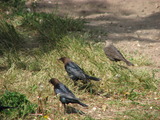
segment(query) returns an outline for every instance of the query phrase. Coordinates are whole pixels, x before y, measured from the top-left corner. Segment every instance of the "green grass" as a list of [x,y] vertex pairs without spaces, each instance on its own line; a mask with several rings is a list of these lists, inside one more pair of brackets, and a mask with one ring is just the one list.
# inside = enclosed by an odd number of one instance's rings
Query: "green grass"
[[[5,20],[1,22],[1,30],[0,34],[5,42],[1,42],[3,56],[2,54],[0,58],[0,74],[1,72],[0,81],[1,79],[0,88],[0,95],[5,94],[5,91],[14,91],[23,94],[30,102],[38,105],[38,109],[35,109],[35,113],[41,113],[32,115],[28,114],[24,116],[14,115],[10,115],[11,118],[15,117],[18,119],[30,119],[34,117],[36,119],[44,119],[48,117],[57,120],[61,119],[64,120],[80,119],[89,120],[93,120],[100,117],[98,113],[102,114],[101,118],[108,118],[103,110],[104,105],[107,112],[108,111],[120,109],[126,109],[126,111],[120,113],[112,116],[113,119],[121,119],[122,115],[127,115],[127,119],[138,119],[138,115],[143,119],[147,118],[157,118],[159,117],[157,113],[160,107],[154,107],[155,112],[148,114],[148,109],[143,108],[143,114],[140,116],[141,110],[135,108],[143,106],[138,103],[148,99],[154,100],[154,98],[158,99],[159,93],[158,88],[159,80],[155,78],[154,71],[142,69],[135,69],[134,67],[126,68],[121,66],[126,66],[125,63],[112,63],[105,55],[103,49],[103,43],[101,42],[91,40],[90,33],[84,31],[84,20],[80,19],[75,19],[68,17],[60,17],[55,14],[37,13],[26,13],[20,12],[20,15],[16,12],[11,15],[13,22],[9,21],[8,16],[2,16]],[[72,114],[63,115],[63,108],[58,99],[53,93],[53,86],[47,82],[52,77],[57,78],[76,94],[75,95],[81,99],[85,103],[89,105],[89,109],[85,109],[77,105],[73,106],[77,109],[84,111],[86,115]],[[68,57],[80,66],[87,74],[98,77],[102,79],[100,82],[92,81],[86,88],[79,80],[78,86],[74,86],[73,81],[69,79],[62,63],[56,60],[63,56]],[[145,57],[139,57],[137,52],[129,56],[127,52],[125,56],[129,58],[131,62],[140,66],[151,65],[152,62]],[[96,106],[97,111],[88,112]],[[2,114],[3,118],[7,118],[7,114]],[[135,111],[129,111],[130,108],[136,109]],[[145,106],[152,104],[150,103],[144,103]],[[39,46],[33,46],[34,43]],[[23,44],[23,48],[21,48],[21,44]],[[22,111],[26,114],[28,112]],[[135,58],[134,55],[138,55]],[[25,41],[25,45],[23,41]]]
[[140,111],[136,109],[136,110],[125,111],[127,112],[123,113],[129,117],[128,119],[131,120],[145,120],[143,119],[148,120],[158,120],[159,119],[159,115],[158,114],[160,113],[151,110],[147,111],[143,110],[145,111]]
[[26,26],[32,29],[35,29],[38,33],[39,37],[38,41],[43,44],[47,44],[47,45],[51,44],[55,46],[57,42],[68,34],[73,31],[81,31],[83,29],[84,25],[84,21],[81,19],[75,19],[65,16],[67,17],[61,17],[55,14],[51,13],[52,14],[40,13],[26,13],[28,14],[24,15],[23,26]]
[[0,40],[1,38],[0,45],[0,51],[1,55],[4,51],[8,50],[6,51],[11,51],[16,50],[21,47],[23,43],[23,39],[20,35],[16,30],[14,26],[13,25],[8,23],[3,20],[1,20],[0,23]]
[[[28,97],[33,101],[37,101],[37,97],[40,93],[42,98],[50,97],[46,104],[43,103],[44,109],[44,116],[46,112],[49,116],[51,113],[51,106],[55,106],[56,109],[60,108],[55,104],[59,104],[59,100],[53,96],[53,87],[47,81],[52,77],[57,78],[65,84],[78,96],[83,99],[86,104],[89,104],[86,97],[82,94],[87,95],[87,97],[99,94],[104,98],[108,94],[111,98],[117,97],[115,98],[119,100],[123,99],[135,101],[140,100],[147,98],[148,93],[156,92],[158,81],[148,71],[138,70],[131,70],[122,68],[116,64],[112,63],[107,59],[102,50],[100,46],[93,43],[89,43],[85,42],[86,38],[83,38],[76,36],[76,38],[72,36],[67,36],[60,40],[62,41],[57,45],[62,47],[59,49],[54,49],[49,52],[45,53],[41,49],[37,49],[39,53],[38,55],[36,50],[32,51],[32,55],[28,54],[21,54],[21,52],[17,53],[20,59],[18,62],[25,65],[25,69],[16,63],[17,61],[12,61],[11,67],[7,70],[3,72],[1,79],[4,81],[3,86],[6,86],[6,90],[20,91]],[[61,57],[65,56],[69,57],[81,67],[85,70],[87,74],[98,77],[103,79],[99,82],[92,81],[92,85],[85,89],[79,90],[79,87],[82,87],[84,85],[79,81],[79,86],[74,86],[72,80],[66,78],[67,74],[62,63],[56,60]],[[8,64],[8,58],[2,59],[3,65]],[[59,116],[63,114],[62,112],[58,113],[56,111],[55,116]]]
[[11,8],[12,12],[18,12],[24,9],[26,0],[1,0],[0,2],[2,6],[6,7],[4,8],[9,7],[10,10]]
[[19,118],[23,118],[21,119],[26,118],[24,117],[30,113],[34,113],[37,105],[36,104],[32,104],[29,100],[27,100],[26,96],[17,92],[11,92],[7,91],[2,95],[0,97],[0,103],[3,107],[4,106],[16,107],[12,109],[8,109],[1,112],[6,116],[6,118],[0,115],[2,119],[16,119],[17,117]]

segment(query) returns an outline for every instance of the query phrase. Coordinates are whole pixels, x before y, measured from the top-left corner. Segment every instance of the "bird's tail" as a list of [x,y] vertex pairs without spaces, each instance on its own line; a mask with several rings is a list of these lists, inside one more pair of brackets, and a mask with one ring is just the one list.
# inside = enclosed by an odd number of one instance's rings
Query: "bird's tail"
[[79,104],[84,107],[88,107],[89,106],[79,101]]
[[102,79],[94,77],[87,75],[87,79],[98,81],[100,81]]
[[134,64],[126,60],[125,59],[125,63],[129,66],[134,66]]

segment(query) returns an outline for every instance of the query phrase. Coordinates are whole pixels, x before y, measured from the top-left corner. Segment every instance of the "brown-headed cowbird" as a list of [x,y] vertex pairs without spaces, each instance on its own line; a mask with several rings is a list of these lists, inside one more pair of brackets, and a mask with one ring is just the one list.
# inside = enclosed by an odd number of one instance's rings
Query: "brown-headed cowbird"
[[0,106],[0,112],[6,109],[7,109],[16,108],[14,107],[4,106]]
[[89,80],[93,80],[97,81],[101,80],[101,79],[94,77],[90,76],[86,74],[85,73],[76,63],[72,62],[69,58],[65,57],[63,57],[58,60],[60,60],[64,63],[65,69],[69,76],[74,82],[78,80],[82,80],[86,82],[89,82]]
[[119,61],[123,61],[129,66],[134,66],[134,64],[133,64],[124,58],[124,57],[118,49],[114,46],[112,42],[110,42],[106,41],[104,49],[104,51],[106,55],[111,61],[115,61],[115,62]]
[[79,99],[75,97],[75,95],[63,84],[57,79],[55,78],[53,78],[48,81],[54,86],[54,90],[55,94],[59,96],[60,98],[61,103],[63,104],[65,109],[66,109],[66,104],[72,103],[76,103],[81,105],[82,106],[87,107],[87,105],[79,101]]

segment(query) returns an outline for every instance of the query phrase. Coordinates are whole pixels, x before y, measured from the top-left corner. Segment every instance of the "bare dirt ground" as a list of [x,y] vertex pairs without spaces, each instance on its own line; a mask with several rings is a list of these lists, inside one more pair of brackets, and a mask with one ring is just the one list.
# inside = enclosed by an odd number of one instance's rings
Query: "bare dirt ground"
[[[82,17],[86,19],[90,23],[87,23],[88,28],[97,31],[101,31],[97,33],[97,37],[94,39],[98,39],[101,41],[109,40],[113,42],[119,48],[120,48],[129,54],[135,53],[133,52],[138,51],[139,55],[143,55],[148,57],[154,64],[147,66],[141,66],[141,68],[148,69],[157,69],[156,77],[160,79],[160,0],[39,0],[36,4],[36,11],[41,11],[46,12],[57,11],[61,14],[67,14],[74,17]],[[109,116],[114,116],[115,111],[121,111],[125,110],[125,106],[120,109],[119,108],[112,110],[109,107],[107,111],[99,110],[99,115],[94,109],[88,112],[88,113],[96,118],[105,118],[106,115],[109,119]],[[107,34],[101,34],[101,32],[108,33]],[[136,65],[135,69],[140,69]],[[26,4],[28,5],[31,3],[29,2]]]

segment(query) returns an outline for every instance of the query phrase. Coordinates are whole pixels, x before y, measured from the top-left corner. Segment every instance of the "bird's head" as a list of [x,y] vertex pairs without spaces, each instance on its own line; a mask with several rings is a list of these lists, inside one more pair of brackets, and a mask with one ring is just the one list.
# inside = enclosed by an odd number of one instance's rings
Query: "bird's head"
[[63,62],[65,64],[71,61],[69,58],[65,57],[60,57],[62,58],[57,59]]
[[59,80],[55,78],[51,78],[49,81],[51,84],[55,86],[56,85],[60,83],[60,81]]

